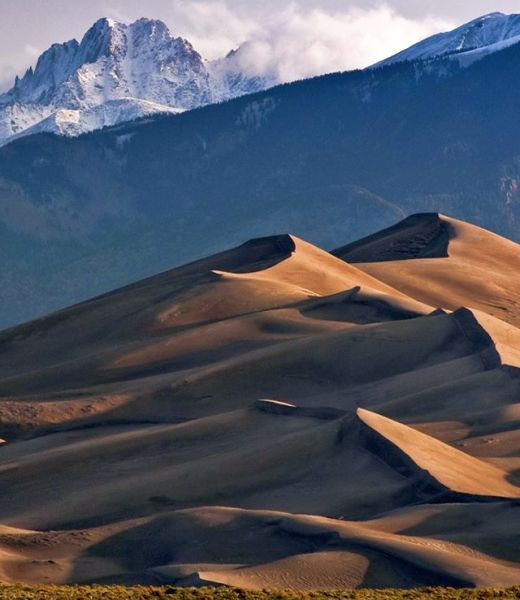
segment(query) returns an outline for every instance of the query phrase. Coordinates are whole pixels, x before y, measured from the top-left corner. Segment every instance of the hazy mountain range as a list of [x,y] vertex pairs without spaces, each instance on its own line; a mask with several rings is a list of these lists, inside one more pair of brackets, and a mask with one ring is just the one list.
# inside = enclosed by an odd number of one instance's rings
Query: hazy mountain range
[[[453,47],[452,34],[446,34],[444,47],[436,37],[439,56],[414,59],[367,70],[331,75],[286,85],[178,115],[152,117],[74,138],[43,134],[18,139],[0,149],[0,214],[2,270],[0,274],[0,325],[5,326],[25,320],[252,237],[289,231],[329,248],[367,234],[413,212],[439,210],[480,224],[519,240],[520,129],[515,107],[520,96],[517,74],[520,46],[513,43],[463,67],[446,50]],[[78,89],[72,85],[43,87],[40,95],[30,96],[38,68],[16,84],[30,98],[54,98],[57,91],[72,98]],[[481,33],[493,22],[493,35],[480,37],[489,48],[505,35],[496,22],[515,22],[515,18],[492,14],[466,26],[468,32],[477,27]],[[172,86],[172,95],[190,102],[205,97],[205,88]],[[172,41],[164,30],[158,37],[167,47],[188,50],[185,41]],[[133,31],[160,27],[154,22],[136,22]],[[96,27],[103,31],[118,30],[116,24],[101,20]],[[103,110],[116,100],[110,99],[88,110]],[[71,44],[71,56],[79,56],[82,44]],[[116,59],[102,53],[102,64]],[[154,91],[153,81],[139,88]],[[194,58],[194,72],[204,64]],[[107,90],[119,89],[111,79]]]

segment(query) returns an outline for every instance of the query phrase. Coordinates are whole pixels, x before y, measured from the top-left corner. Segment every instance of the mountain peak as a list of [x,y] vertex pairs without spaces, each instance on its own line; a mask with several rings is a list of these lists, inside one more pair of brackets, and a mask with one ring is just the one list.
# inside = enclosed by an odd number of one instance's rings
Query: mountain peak
[[95,22],[84,35],[80,44],[78,59],[79,64],[96,62],[102,56],[106,56],[113,53],[124,44],[124,32],[127,26],[111,19],[104,17]]
[[114,26],[119,23],[113,19],[106,17],[105,17],[100,20],[104,21],[107,25],[109,27],[114,27]]
[[97,20],[86,32],[81,41],[82,46],[89,41],[97,38],[110,37],[116,29],[122,29],[126,28],[126,25],[109,18],[104,17]]
[[172,35],[167,25],[161,20],[143,17],[129,24],[102,16],[87,30],[79,43],[76,38],[64,43],[54,43],[39,57],[35,69],[29,69],[22,78],[16,79],[11,90],[0,97],[0,145],[13,137],[37,131],[56,131],[55,123],[59,120],[58,132],[73,135],[160,111],[172,113],[194,108],[267,87],[267,82],[238,72],[239,67],[231,56],[220,60],[217,69],[212,62],[206,62],[187,40]]
[[157,44],[172,43],[175,38],[172,35],[167,25],[162,21],[157,19],[141,18],[128,25],[128,28],[132,34],[133,37],[137,39],[142,43],[144,40],[148,40],[148,43]]
[[520,40],[520,14],[506,14],[499,12],[493,12],[474,19],[450,31],[434,35],[378,63],[373,66],[383,66],[395,63],[414,60],[427,60],[442,57],[450,57],[463,58],[470,53],[472,53],[468,60],[472,61]]
[[494,11],[477,18],[476,20],[483,20],[495,17],[504,17],[508,16],[506,14],[499,11]]
[[153,29],[158,29],[162,31],[167,31],[169,34],[169,29],[167,25],[161,20],[157,19],[152,19],[145,17],[141,17],[135,21],[129,26],[134,27],[147,27]]
[[119,22],[113,19],[106,17],[102,17],[99,19],[92,25],[91,29],[101,29],[112,28],[119,24]]

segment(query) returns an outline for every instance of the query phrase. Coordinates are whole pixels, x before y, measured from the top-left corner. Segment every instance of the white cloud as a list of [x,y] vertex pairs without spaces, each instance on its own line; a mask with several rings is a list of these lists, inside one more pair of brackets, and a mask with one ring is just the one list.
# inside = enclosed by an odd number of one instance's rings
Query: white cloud
[[[273,8],[273,2],[266,0],[259,3],[234,0],[169,0],[159,15],[150,6],[116,0],[101,0],[100,5],[106,15],[128,23],[142,15],[162,18],[167,22],[174,34],[185,36],[206,59],[218,58],[248,41],[236,58],[240,63],[238,67],[251,74],[268,75],[279,81],[288,81],[325,73],[363,67],[378,61],[431,34],[454,27],[456,23],[432,16],[413,18],[405,16],[386,4],[373,8],[346,7],[339,10],[328,7],[316,0],[312,2],[279,3],[280,9]],[[22,75],[29,64],[34,63],[41,50],[37,47],[41,43],[34,38],[17,52],[4,52],[0,64],[0,92],[12,86],[15,74]],[[62,39],[71,38],[68,32]]]
[[173,33],[180,33],[189,40],[198,51],[206,58],[211,59],[220,58],[231,50],[250,38],[262,35],[263,31],[263,26],[245,14],[232,10],[225,1],[199,1],[173,0],[173,18],[170,23]]
[[197,0],[187,2],[179,0],[173,3],[175,17],[171,23],[174,31],[181,31],[205,57],[212,59],[221,56],[248,40],[239,55],[240,67],[251,74],[274,75],[280,81],[289,81],[329,72],[365,67],[395,53],[427,36],[453,27],[454,23],[432,16],[413,19],[404,16],[385,4],[375,8],[350,8],[345,10],[333,11],[321,8],[307,9],[292,3],[278,11],[257,12],[256,18],[232,9],[226,2]]

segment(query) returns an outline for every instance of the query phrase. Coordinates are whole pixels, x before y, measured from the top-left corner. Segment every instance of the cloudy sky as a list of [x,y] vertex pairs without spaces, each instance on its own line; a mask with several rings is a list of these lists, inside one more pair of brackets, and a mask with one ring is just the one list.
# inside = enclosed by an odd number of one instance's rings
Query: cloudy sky
[[88,27],[102,15],[129,22],[143,16],[165,20],[174,34],[188,38],[203,56],[210,59],[222,56],[246,40],[252,40],[249,54],[252,68],[261,71],[276,70],[281,79],[288,80],[328,72],[367,66],[431,34],[449,29],[473,18],[493,11],[514,12],[519,10],[518,0],[304,0],[286,2],[279,0],[159,0],[0,0],[0,89],[9,88],[16,74],[22,74],[51,43],[75,38],[80,39]]

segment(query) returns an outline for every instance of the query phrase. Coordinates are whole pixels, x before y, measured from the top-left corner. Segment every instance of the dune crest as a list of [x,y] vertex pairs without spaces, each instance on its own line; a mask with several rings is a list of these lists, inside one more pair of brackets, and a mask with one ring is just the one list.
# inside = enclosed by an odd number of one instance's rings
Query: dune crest
[[418,484],[425,488],[432,487],[437,489],[439,494],[447,496],[456,501],[478,497],[487,497],[491,499],[508,498],[520,498],[520,487],[514,486],[507,482],[506,474],[496,467],[479,460],[411,428],[364,409],[357,409],[357,416],[373,435],[368,436],[369,444],[383,453],[387,462],[394,462],[402,470],[416,471],[416,476],[424,481]]
[[238,247],[161,274],[0,334],[0,580],[8,582],[222,584],[251,588],[335,589],[344,587],[491,586],[520,584],[520,501],[520,297],[515,280],[520,268],[520,247],[486,231],[439,214],[414,215],[391,228],[329,253],[289,234],[256,239]]
[[[425,214],[409,217],[397,225],[352,244],[335,250],[333,254],[355,264],[361,270],[416,299],[427,304],[453,310],[462,306],[477,309],[516,326],[520,326],[520,292],[516,281],[520,266],[519,245],[481,228],[441,214]],[[435,241],[432,247],[428,241],[433,232]]]

